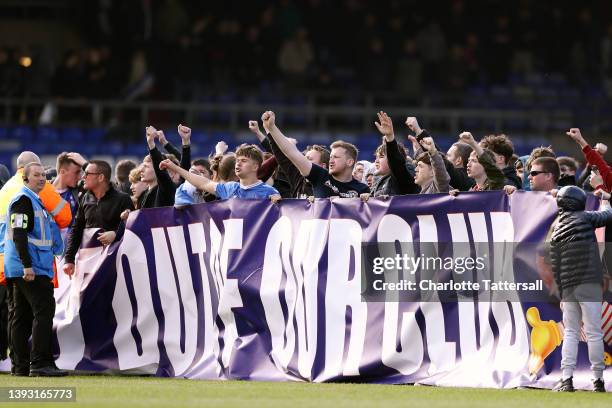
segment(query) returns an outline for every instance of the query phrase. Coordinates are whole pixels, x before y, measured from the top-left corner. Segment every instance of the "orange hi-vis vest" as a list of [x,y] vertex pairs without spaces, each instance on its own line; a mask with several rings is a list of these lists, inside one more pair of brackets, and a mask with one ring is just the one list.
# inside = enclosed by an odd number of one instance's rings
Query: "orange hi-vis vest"
[[[39,194],[41,200],[44,207],[54,219],[60,229],[68,227],[72,220],[72,216],[70,204],[59,195],[51,183],[46,182],[45,186]],[[11,200],[23,186],[23,169],[21,169],[0,189],[0,225],[6,222],[8,211],[8,205]],[[4,273],[4,260],[3,245],[1,245],[0,254],[0,284],[6,284]],[[53,282],[55,288],[58,285],[57,274],[57,269],[54,262],[54,275]],[[0,236],[0,242],[4,243],[4,232],[7,228],[0,228],[2,232],[2,236]]]

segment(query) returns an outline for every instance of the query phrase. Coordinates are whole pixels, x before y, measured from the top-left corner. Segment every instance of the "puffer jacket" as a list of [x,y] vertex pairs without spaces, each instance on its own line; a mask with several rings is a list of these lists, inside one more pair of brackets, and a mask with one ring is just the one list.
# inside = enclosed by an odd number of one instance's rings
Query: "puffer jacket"
[[586,194],[576,186],[567,186],[558,191],[557,202],[559,209],[559,217],[551,238],[550,249],[551,263],[557,285],[561,293],[568,288],[585,283],[602,283],[602,265],[594,230],[612,223],[612,209],[608,202],[603,211],[584,211],[586,200]]

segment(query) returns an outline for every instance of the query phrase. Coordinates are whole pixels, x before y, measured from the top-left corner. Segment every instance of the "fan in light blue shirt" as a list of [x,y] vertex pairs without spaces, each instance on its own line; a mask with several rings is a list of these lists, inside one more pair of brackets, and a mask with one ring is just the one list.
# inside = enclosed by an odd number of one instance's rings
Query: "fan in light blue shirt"
[[278,202],[281,198],[279,192],[274,188],[264,183],[257,178],[257,172],[263,161],[263,154],[255,145],[240,145],[236,151],[236,162],[234,170],[240,182],[231,182],[221,183],[215,182],[203,176],[193,174],[181,168],[177,165],[166,159],[160,163],[160,169],[170,169],[176,172],[198,190],[214,194],[221,199],[226,199],[234,197],[244,199],[269,199],[274,202]]
[[279,195],[279,192],[274,188],[260,181],[259,181],[254,184],[247,186],[243,186],[237,182],[218,183],[216,186],[215,193],[219,199],[227,199],[233,197],[244,199],[267,199],[274,195]]

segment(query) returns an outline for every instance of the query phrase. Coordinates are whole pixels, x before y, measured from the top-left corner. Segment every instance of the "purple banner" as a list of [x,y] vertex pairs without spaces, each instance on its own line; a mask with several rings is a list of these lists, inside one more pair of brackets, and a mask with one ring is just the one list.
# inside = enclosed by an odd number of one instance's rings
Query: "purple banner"
[[[545,238],[556,215],[556,204],[549,194],[536,193],[479,192],[452,197],[444,194],[404,196],[364,203],[357,199],[285,200],[276,205],[269,202],[233,199],[179,209],[163,208],[131,213],[123,240],[106,249],[85,243],[78,256],[76,275],[71,282],[63,278],[56,294],[58,305],[55,322],[58,364],[61,368],[99,372],[132,373],[207,379],[334,381],[420,384],[505,388],[523,386],[550,388],[558,380],[562,337],[561,312],[550,285],[552,281],[535,249]],[[362,246],[384,242],[413,243],[466,243],[477,253],[483,243],[515,243],[513,253],[497,253],[485,263],[485,268],[509,267],[514,282],[543,281],[548,302],[509,301],[405,302],[396,301],[368,302],[362,296]],[[590,388],[590,374],[585,342],[581,342],[574,385]],[[601,316],[606,319],[608,303],[604,302]],[[591,209],[597,204],[591,197]]]

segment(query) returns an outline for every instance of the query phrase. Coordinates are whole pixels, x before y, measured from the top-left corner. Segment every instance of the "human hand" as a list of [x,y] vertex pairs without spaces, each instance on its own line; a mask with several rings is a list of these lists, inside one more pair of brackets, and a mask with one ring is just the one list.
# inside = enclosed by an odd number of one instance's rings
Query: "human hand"
[[265,129],[270,130],[275,126],[275,113],[271,111],[267,111],[263,113],[262,118],[262,122]]
[[228,145],[223,141],[219,141],[215,146],[215,155],[223,155],[228,149]]
[[516,186],[510,185],[505,185],[504,188],[503,188],[506,194],[509,195],[513,194],[517,189]]
[[24,273],[23,278],[26,282],[30,282],[34,280],[35,278],[35,274],[32,268],[30,267],[28,268],[24,268]]
[[282,197],[278,194],[273,194],[275,195],[271,195],[269,198],[272,203],[276,204],[282,200]]
[[127,209],[123,211],[120,216],[120,219],[124,221],[124,222],[127,221],[128,217],[129,217],[130,211],[131,210]]
[[261,132],[257,121],[249,121],[248,124],[249,129],[254,133],[257,134]]
[[106,246],[112,243],[116,237],[116,233],[113,231],[106,231],[108,232],[100,233],[98,236],[98,241],[103,244],[102,245]]
[[416,134],[414,135],[419,135],[422,131],[421,127],[420,127],[416,117],[407,117],[407,118],[405,123],[410,130]]
[[426,137],[421,140],[421,146],[430,153],[433,154],[437,152],[437,149],[434,142],[433,138],[429,137]]
[[164,147],[168,142],[163,131],[162,130],[158,130],[156,133],[156,136],[157,138]]
[[191,131],[192,133],[191,128],[188,127],[181,124],[179,124],[177,128],[180,137],[181,137],[183,146],[184,145],[189,145],[190,143]]
[[602,189],[597,189],[593,194],[597,197],[598,197],[602,200],[608,201],[611,197],[611,194],[607,192]]
[[459,136],[460,141],[465,143],[471,146],[473,146],[477,144],[474,138],[470,132],[462,132]]
[[64,263],[63,269],[64,273],[69,276],[70,280],[74,273],[75,267],[74,263],[66,263],[65,265]]
[[150,126],[146,127],[146,139],[149,149],[153,149],[155,146],[155,139],[157,135],[157,131],[153,126]]
[[608,146],[602,143],[597,143],[594,148],[597,151],[603,156],[607,152]]
[[367,202],[369,199],[371,194],[369,193],[362,193],[361,195],[360,193],[360,198],[363,202]]
[[177,167],[177,165],[169,159],[164,159],[161,163],[160,161],[159,168],[160,170],[164,170],[168,169],[173,170]]
[[578,128],[571,128],[566,134],[582,147],[586,146],[588,144],[587,143],[581,134],[580,129]]
[[377,113],[379,122],[374,122],[379,132],[384,136],[387,141],[391,141],[394,139],[394,135],[393,124],[391,119],[385,112],[381,111]]
[[413,151],[413,153],[416,153],[419,148],[421,148],[421,146],[415,136],[409,135],[407,136],[408,140],[412,143]]
[[79,153],[75,152],[72,152],[68,153],[67,157],[72,160],[80,167],[81,167],[87,162],[85,158]]

